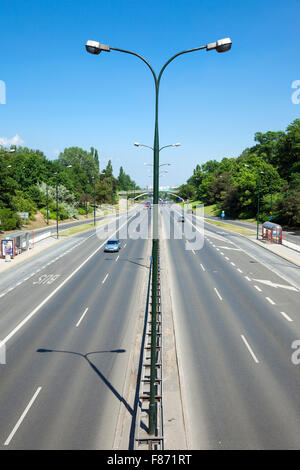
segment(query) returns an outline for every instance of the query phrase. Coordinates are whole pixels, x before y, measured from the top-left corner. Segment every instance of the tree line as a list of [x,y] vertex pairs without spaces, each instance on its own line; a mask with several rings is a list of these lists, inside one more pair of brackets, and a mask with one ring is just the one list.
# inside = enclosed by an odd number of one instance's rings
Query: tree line
[[46,206],[49,210],[48,217],[56,219],[56,193],[58,197],[58,219],[63,220],[93,211],[94,200],[96,205],[103,204],[113,204],[118,202],[118,191],[127,191],[139,188],[121,166],[117,179],[113,173],[112,163],[110,159],[105,167],[101,172],[97,149],[92,147],[89,152],[78,147],[70,147],[61,152],[56,160],[49,160],[41,151],[19,146],[10,150],[0,149],[0,230],[13,230],[21,227],[22,221],[18,212],[29,212],[29,217],[33,220],[38,210],[47,218]]
[[265,133],[257,132],[254,137],[255,145],[246,149],[236,158],[225,157],[220,161],[210,160],[201,165],[197,165],[187,183],[180,186],[179,195],[186,200],[197,201],[206,205],[216,204],[216,215],[220,215],[223,209],[227,217],[245,219],[257,217],[258,193],[261,201],[260,216],[261,221],[271,220],[284,226],[295,227],[300,227],[300,119],[296,119],[283,131],[269,131]]

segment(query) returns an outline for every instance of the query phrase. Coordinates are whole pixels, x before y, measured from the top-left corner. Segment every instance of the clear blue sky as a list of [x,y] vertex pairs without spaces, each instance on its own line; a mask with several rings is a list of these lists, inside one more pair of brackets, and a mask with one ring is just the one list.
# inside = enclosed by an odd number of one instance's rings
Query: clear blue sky
[[300,0],[227,1],[193,0],[1,0],[0,56],[1,60],[0,79],[6,83],[6,104],[0,104],[0,138],[5,142],[17,135],[28,147],[42,150],[51,159],[67,146],[78,146],[88,149],[92,146],[98,149],[102,168],[111,157],[116,175],[120,165],[141,185],[152,184],[143,163],[152,161],[152,151],[132,146],[135,140],[152,146],[154,121],[154,86],[151,74],[141,61],[129,55],[116,52],[102,53],[98,56],[87,55],[84,45],[89,38],[112,46],[135,51],[146,57],[157,71],[176,52],[208,43],[223,37],[231,37],[233,44],[231,51],[225,54],[202,51],[181,56],[169,66],[163,77],[160,90],[160,108],[159,121],[161,146],[181,141],[182,147],[167,149],[161,152],[161,163],[172,162],[168,175],[160,181],[165,185],[180,185],[190,176],[196,164],[214,158],[218,160],[225,156],[237,157],[244,148],[252,144],[255,131],[284,130],[289,123],[299,116],[300,106],[292,103],[292,81],[300,80],[299,59],[300,50],[299,36]]

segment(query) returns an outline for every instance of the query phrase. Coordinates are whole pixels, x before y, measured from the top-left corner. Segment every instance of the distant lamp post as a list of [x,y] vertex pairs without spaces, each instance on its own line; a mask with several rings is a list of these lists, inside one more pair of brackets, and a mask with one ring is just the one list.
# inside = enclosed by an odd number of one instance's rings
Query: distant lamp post
[[47,225],[49,225],[49,202],[48,187],[48,183],[46,183],[46,203],[47,207],[46,211],[48,212],[46,212],[47,218]]
[[56,175],[56,236],[57,240],[59,238],[58,223],[58,172],[55,172],[54,175]]
[[[153,152],[154,150],[154,148],[148,145],[142,144],[138,142],[134,142],[134,146],[139,147],[145,147],[151,149]],[[164,146],[160,148],[159,147],[159,152],[164,149],[168,147],[178,147],[182,145],[179,143],[174,143],[176,144],[171,144]]]
[[[232,43],[230,38],[225,38],[212,43],[182,51],[174,55],[166,62],[157,75],[148,61],[143,57],[135,52],[108,46],[95,41],[87,40],[86,47],[87,52],[92,54],[97,55],[104,51],[106,52],[115,51],[132,55],[143,61],[150,71],[153,77],[155,86],[155,114],[154,137],[154,144],[152,148],[153,152],[153,164],[154,168],[153,175],[153,227],[152,256],[152,311],[151,334],[151,357],[150,380],[150,394],[149,417],[149,435],[155,434],[156,411],[155,398],[156,350],[157,352],[157,308],[158,264],[158,250],[159,244],[158,221],[159,214],[158,210],[159,188],[159,152],[160,154],[159,141],[158,111],[159,95],[159,89],[162,76],[167,66],[176,58],[184,54],[205,49],[208,51],[215,50],[218,52],[225,52],[230,50]],[[141,146],[137,141],[134,145]]]
[[[56,175],[56,236],[57,240],[59,238],[58,221],[58,172],[55,172],[54,175]],[[67,168],[71,168],[73,166],[71,165],[67,165]]]
[[95,186],[95,176],[92,176],[91,178],[93,181],[93,196],[94,202],[93,209],[94,225],[95,227],[96,225],[96,203]]
[[261,175],[265,173],[262,171],[259,172],[258,185],[258,196],[257,213],[257,241],[259,237],[259,225],[260,207],[260,199],[261,181]]
[[12,148],[3,150],[1,148],[0,153],[4,154],[5,153],[15,153],[16,151],[16,149],[15,148]]
[[[257,188],[258,188],[257,195],[257,241],[259,238],[259,226],[260,208],[260,201],[261,183],[261,175],[265,174],[264,173],[263,171],[260,171],[258,175]],[[244,164],[244,167],[251,168],[251,166],[247,164]]]

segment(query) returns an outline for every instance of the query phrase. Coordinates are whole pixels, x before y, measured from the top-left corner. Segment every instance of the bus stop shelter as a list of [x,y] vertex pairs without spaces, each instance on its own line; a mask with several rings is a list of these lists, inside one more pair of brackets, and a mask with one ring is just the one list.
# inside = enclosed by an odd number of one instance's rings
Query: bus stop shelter
[[282,244],[282,239],[283,235],[282,232],[282,228],[280,225],[270,222],[264,222],[262,226],[262,239],[268,241],[272,242],[270,243]]
[[6,256],[10,256],[12,258],[20,254],[24,251],[26,251],[30,248],[33,241],[33,232],[29,231],[19,231],[21,232],[12,233],[1,238],[0,255],[1,258],[6,258]]

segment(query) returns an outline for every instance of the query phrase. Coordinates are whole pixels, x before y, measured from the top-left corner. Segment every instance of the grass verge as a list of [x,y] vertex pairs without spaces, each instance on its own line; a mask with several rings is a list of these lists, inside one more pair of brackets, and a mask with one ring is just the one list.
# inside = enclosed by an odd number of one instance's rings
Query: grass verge
[[205,223],[206,222],[219,227],[235,232],[241,234],[241,235],[250,236],[255,234],[255,230],[251,230],[241,227],[222,222],[205,219]]
[[[95,227],[93,221],[92,223],[80,225],[69,229],[64,230],[60,232],[59,233],[60,236],[65,236],[65,237],[69,236],[85,231],[89,230]],[[100,221],[96,223],[96,227],[100,225],[102,225],[110,221],[110,219],[105,219],[107,220]]]

